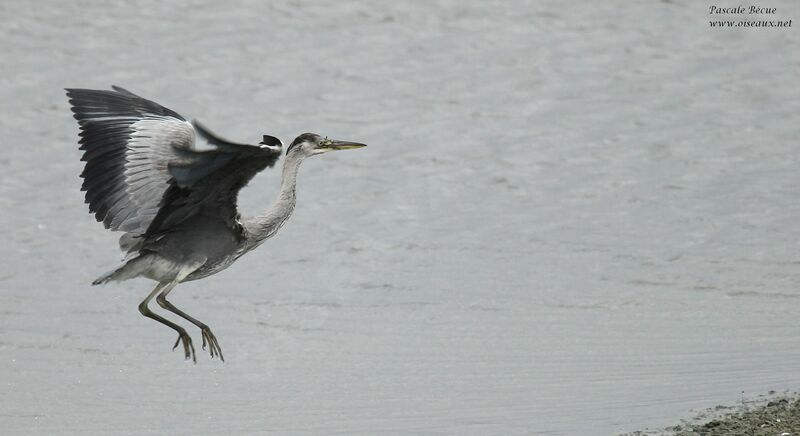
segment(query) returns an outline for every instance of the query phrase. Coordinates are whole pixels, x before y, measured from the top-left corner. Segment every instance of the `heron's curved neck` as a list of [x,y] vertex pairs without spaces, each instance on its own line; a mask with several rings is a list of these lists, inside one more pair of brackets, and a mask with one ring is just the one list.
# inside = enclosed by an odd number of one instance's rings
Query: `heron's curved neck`
[[302,160],[295,152],[287,156],[284,162],[281,187],[279,196],[266,212],[244,223],[248,234],[248,249],[254,248],[268,238],[274,235],[290,216],[294,209],[296,201],[295,188],[296,190],[296,179],[299,166]]

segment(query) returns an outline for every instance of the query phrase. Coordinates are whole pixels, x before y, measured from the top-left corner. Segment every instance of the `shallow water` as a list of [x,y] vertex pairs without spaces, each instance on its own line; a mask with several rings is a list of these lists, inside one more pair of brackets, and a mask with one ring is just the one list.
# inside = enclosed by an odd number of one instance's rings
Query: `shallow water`
[[[798,177],[800,38],[794,29],[709,29],[706,6],[675,2],[591,2],[565,9],[562,2],[363,4],[356,2],[243,2],[235,6],[204,2],[116,2],[105,6],[83,1],[36,6],[14,1],[0,3],[0,41],[5,61],[0,64],[0,130],[6,142],[0,160],[0,387],[0,424],[11,434],[422,434],[606,434],[667,426],[697,410],[773,390],[800,389],[797,285],[800,281]],[[105,88],[117,84],[204,122],[227,138],[254,142],[267,132],[287,141],[304,130],[369,143],[370,148],[313,158],[301,167],[296,214],[277,236],[218,276],[179,286],[172,301],[213,327],[227,359],[224,365],[201,354],[197,365],[184,364],[168,329],[140,316],[135,307],[153,285],[143,279],[97,288],[88,283],[117,264],[116,238],[87,214],[79,188],[80,154],[63,87]],[[258,177],[240,196],[242,209],[252,214],[273,200],[279,182],[275,171]],[[800,19],[800,6],[777,1],[778,16]]]

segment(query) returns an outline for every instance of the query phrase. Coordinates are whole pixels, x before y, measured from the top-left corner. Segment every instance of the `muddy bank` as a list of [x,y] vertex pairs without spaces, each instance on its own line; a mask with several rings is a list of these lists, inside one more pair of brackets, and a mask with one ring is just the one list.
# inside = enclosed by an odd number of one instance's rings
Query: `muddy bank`
[[[800,34],[795,29],[709,28],[707,2],[581,2],[577,7],[554,1],[317,2],[296,0],[215,2],[207,0],[91,2],[0,2],[0,48],[9,62],[0,63],[0,131],[4,140],[0,164],[0,423],[4,434],[47,435],[171,434],[410,435],[606,435],[672,426],[708,406],[739,403],[740,392],[799,391],[800,337],[798,333],[800,139]],[[211,326],[225,352],[225,364],[198,354],[198,365],[185,364],[171,331],[142,316],[136,308],[155,284],[142,279],[92,288],[92,279],[119,265],[118,235],[104,230],[89,213],[81,190],[78,130],[62,87],[106,89],[113,83],[150,98],[236,142],[257,143],[265,133],[288,141],[307,131],[369,143],[364,151],[312,158],[300,169],[295,213],[279,234],[220,274],[176,287],[173,304]],[[243,190],[238,202],[244,216],[260,215],[278,195],[280,167],[263,172]],[[768,0],[777,20],[800,19],[798,1]]]
[[631,433],[627,436],[661,435],[682,436],[722,436],[741,435],[764,436],[794,436],[800,434],[800,396],[794,394],[777,396],[773,392],[754,401],[745,401],[741,404],[734,406],[725,406],[721,405],[698,414],[696,417],[664,430],[652,431],[648,430]]

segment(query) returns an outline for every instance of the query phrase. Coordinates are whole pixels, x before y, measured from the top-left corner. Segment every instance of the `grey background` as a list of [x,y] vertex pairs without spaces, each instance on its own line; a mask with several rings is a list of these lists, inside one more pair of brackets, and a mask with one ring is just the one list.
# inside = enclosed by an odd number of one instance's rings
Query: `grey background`
[[[697,409],[800,386],[798,214],[798,147],[800,49],[797,29],[709,29],[708,4],[682,1],[534,2],[220,2],[31,2],[0,1],[0,130],[3,140],[0,174],[0,424],[7,434],[419,434],[604,434],[670,425]],[[82,203],[76,123],[71,118],[62,87],[106,88],[112,84],[128,87],[239,141],[256,142],[267,132],[288,141],[303,131],[369,143],[370,148],[313,158],[301,167],[296,214],[277,236],[221,274],[177,287],[173,302],[212,326],[228,359],[224,364],[200,354],[198,365],[183,362],[170,330],[140,316],[135,307],[153,285],[143,279],[94,288],[88,283],[120,261],[116,237],[94,221]],[[239,198],[243,209],[252,214],[269,204],[278,190],[278,171],[257,177]],[[800,19],[795,1],[770,1],[782,19]]]

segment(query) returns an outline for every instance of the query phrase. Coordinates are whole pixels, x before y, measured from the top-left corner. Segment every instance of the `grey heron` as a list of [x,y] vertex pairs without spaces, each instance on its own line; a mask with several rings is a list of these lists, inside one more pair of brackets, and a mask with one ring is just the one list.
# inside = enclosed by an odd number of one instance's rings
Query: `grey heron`
[[[158,305],[192,323],[202,331],[203,349],[208,345],[210,354],[224,360],[218,341],[208,326],[174,306],[167,298],[178,283],[203,278],[219,272],[275,234],[292,214],[295,204],[296,177],[300,163],[308,157],[331,151],[365,147],[360,143],[327,139],[312,133],[304,133],[297,137],[286,150],[279,197],[266,212],[256,217],[241,217],[237,208],[238,193],[258,172],[274,165],[281,155],[283,146],[279,139],[266,134],[258,145],[239,144],[220,138],[197,121],[187,122],[179,113],[113,85],[111,90],[66,89],[73,114],[80,127],[80,145],[85,163],[82,188],[91,213],[110,230],[124,232],[118,244],[127,257],[122,265],[95,280],[94,285],[140,277],[154,280],[158,283],[138,307],[141,314],[174,329],[178,334],[173,350],[182,343],[186,359],[197,360],[192,339],[183,327],[151,311],[147,304],[155,297]],[[209,144],[205,148],[196,143],[197,135]]]

